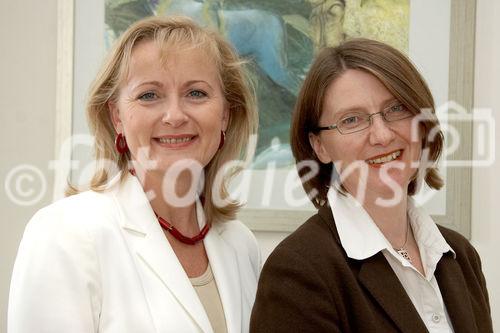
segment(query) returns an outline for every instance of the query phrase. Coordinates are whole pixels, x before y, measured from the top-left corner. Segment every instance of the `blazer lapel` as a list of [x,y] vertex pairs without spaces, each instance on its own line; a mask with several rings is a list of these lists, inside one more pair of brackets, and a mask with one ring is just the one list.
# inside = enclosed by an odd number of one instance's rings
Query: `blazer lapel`
[[464,279],[463,274],[459,265],[450,252],[444,254],[437,266],[435,273],[436,278],[446,306],[447,311],[454,329],[455,333],[475,332],[477,328],[473,314],[473,309],[469,297],[463,297],[464,290],[467,290],[467,285]]
[[380,305],[402,332],[416,332],[414,333],[428,332],[426,327],[405,291],[397,277],[381,252],[367,259],[362,262],[358,277],[360,282]]
[[[151,208],[148,200],[138,180],[134,177],[129,176],[125,182],[117,192],[116,197],[121,208],[123,217],[122,226],[132,249],[144,264],[152,271],[171,293],[180,305],[200,328],[204,332],[213,332],[205,311],[198,297],[178,259],[165,236]],[[153,288],[149,289],[145,284],[144,289],[151,305],[164,301],[159,298],[158,292]],[[159,331],[169,330],[164,324],[154,315]],[[151,312],[156,312],[152,307]]]
[[241,316],[242,307],[240,273],[238,268],[238,264],[235,252],[224,240],[219,233],[217,228],[213,227],[207,235],[204,241],[205,247],[218,289],[223,307],[226,323],[228,333],[240,333],[242,329],[241,324],[242,319]]
[[[380,252],[373,256],[364,260],[360,261],[360,268],[358,278],[360,282],[373,297],[402,332],[412,332],[419,333],[428,331],[400,282],[382,253]],[[337,243],[341,246],[341,242],[335,224],[331,209],[328,205],[324,205],[319,210],[319,214],[323,221],[327,223]]]

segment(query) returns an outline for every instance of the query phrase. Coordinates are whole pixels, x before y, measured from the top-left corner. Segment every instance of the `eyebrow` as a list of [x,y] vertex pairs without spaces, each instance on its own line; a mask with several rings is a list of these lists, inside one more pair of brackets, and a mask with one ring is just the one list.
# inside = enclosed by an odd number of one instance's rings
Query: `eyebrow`
[[[148,85],[153,85],[159,87],[157,88],[161,88],[164,86],[161,82],[154,80],[152,81],[150,81],[142,82],[134,86],[133,89],[134,90],[141,87],[141,86]],[[211,89],[212,87],[207,81],[203,80],[199,79],[201,80],[191,80],[184,83],[184,86],[187,86],[198,83],[202,83],[207,84]]]
[[134,90],[142,86],[147,85],[152,85],[156,86],[160,88],[164,86],[163,85],[161,82],[157,81],[145,81],[147,82],[142,82],[139,84],[134,86],[133,89]]
[[211,89],[213,89],[212,85],[208,82],[204,80],[198,79],[200,80],[196,79],[198,80],[191,80],[184,83],[183,86],[189,86],[197,83],[201,83],[205,84]]
[[[357,111],[366,110],[366,108],[362,106],[351,106],[353,107],[343,108],[340,109],[335,112],[337,114],[344,114],[350,112]],[[399,102],[399,100],[395,97],[390,97],[382,102],[381,104],[383,109],[394,102]]]

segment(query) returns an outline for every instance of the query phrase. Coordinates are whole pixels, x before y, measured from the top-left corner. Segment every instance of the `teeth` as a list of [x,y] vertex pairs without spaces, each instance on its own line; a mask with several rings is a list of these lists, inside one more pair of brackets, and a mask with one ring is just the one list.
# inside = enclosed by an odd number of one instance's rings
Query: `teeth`
[[367,160],[367,163],[370,164],[377,164],[386,163],[394,160],[401,155],[401,151],[399,150],[395,152],[382,157],[370,160]]
[[160,143],[175,144],[187,142],[191,140],[193,138],[189,137],[185,137],[183,138],[160,138],[158,139]]

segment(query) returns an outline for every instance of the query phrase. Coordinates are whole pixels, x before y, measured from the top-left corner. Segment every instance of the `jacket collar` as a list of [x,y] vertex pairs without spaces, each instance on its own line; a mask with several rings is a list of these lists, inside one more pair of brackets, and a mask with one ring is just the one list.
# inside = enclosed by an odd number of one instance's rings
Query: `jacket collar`
[[[126,236],[139,259],[156,275],[175,297],[178,302],[193,319],[203,332],[212,332],[211,325],[201,302],[188,277],[163,232],[161,228],[139,181],[134,176],[128,175],[120,185],[115,179],[110,182],[116,184],[112,189],[120,214],[120,223],[125,232]],[[219,291],[224,310],[228,332],[239,332],[241,323],[240,311],[241,305],[241,292],[239,282],[239,272],[234,252],[224,241],[219,234],[218,228],[212,227],[208,233],[204,241],[207,254]],[[144,288],[150,303],[161,302],[156,290],[148,290],[147,281],[145,281]],[[201,204],[197,202],[196,208],[198,221],[201,228],[205,223],[204,212]],[[153,315],[159,331],[168,331],[168,323],[162,323],[161,314]],[[152,305],[151,312],[156,311]]]
[[[394,272],[381,252],[374,255],[358,262],[360,266],[358,280],[376,300],[402,332],[424,332],[428,331]],[[464,290],[467,290],[467,285],[464,279],[462,271],[456,257],[455,251],[451,250],[443,255],[436,268],[435,275],[454,329],[455,333],[463,333],[476,331],[476,327],[471,303],[468,297],[463,297]],[[331,207],[328,202],[319,209],[318,216],[328,225],[337,244],[342,248],[342,243],[337,228],[337,222],[333,216]],[[442,235],[447,244],[451,241],[446,239],[446,235]],[[346,252],[346,261],[349,259]]]
[[385,249],[392,248],[388,242],[361,204],[348,194],[342,194],[332,186],[328,192],[328,201],[331,207],[332,214],[335,216],[335,223],[341,244],[349,258],[360,260],[366,259]]
[[[332,212],[335,217],[335,222],[341,243],[348,256],[353,259],[360,260],[366,259],[383,250],[387,250],[395,259],[401,262],[404,266],[409,265],[393,248],[369,215],[359,202],[349,194],[342,195],[332,186],[328,193],[328,201],[332,208]],[[430,215],[426,213],[424,209],[417,206],[411,196],[408,200],[408,215],[410,222],[416,241],[424,256],[425,270],[428,277],[433,275],[435,268],[443,253],[450,251],[455,254],[442,235]]]
[[[402,332],[419,333],[428,331],[400,282],[382,253],[380,251],[365,259],[361,260],[351,259],[356,261],[359,265],[358,280],[372,296]],[[343,248],[337,229],[336,222],[333,217],[331,208],[327,205],[323,205],[320,209],[318,214],[325,223],[327,223],[332,233],[340,248]],[[350,260],[346,252],[346,260]]]

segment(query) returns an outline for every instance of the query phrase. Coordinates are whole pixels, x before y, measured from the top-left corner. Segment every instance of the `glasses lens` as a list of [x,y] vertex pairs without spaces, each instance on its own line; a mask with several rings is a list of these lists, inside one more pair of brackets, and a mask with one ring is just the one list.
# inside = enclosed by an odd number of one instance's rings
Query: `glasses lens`
[[388,121],[393,121],[405,119],[413,116],[413,113],[407,108],[402,104],[398,104],[393,106],[384,111],[384,118]]
[[362,130],[370,126],[369,120],[367,116],[363,114],[351,114],[342,118],[337,124],[338,129],[340,133],[344,134],[353,133]]

